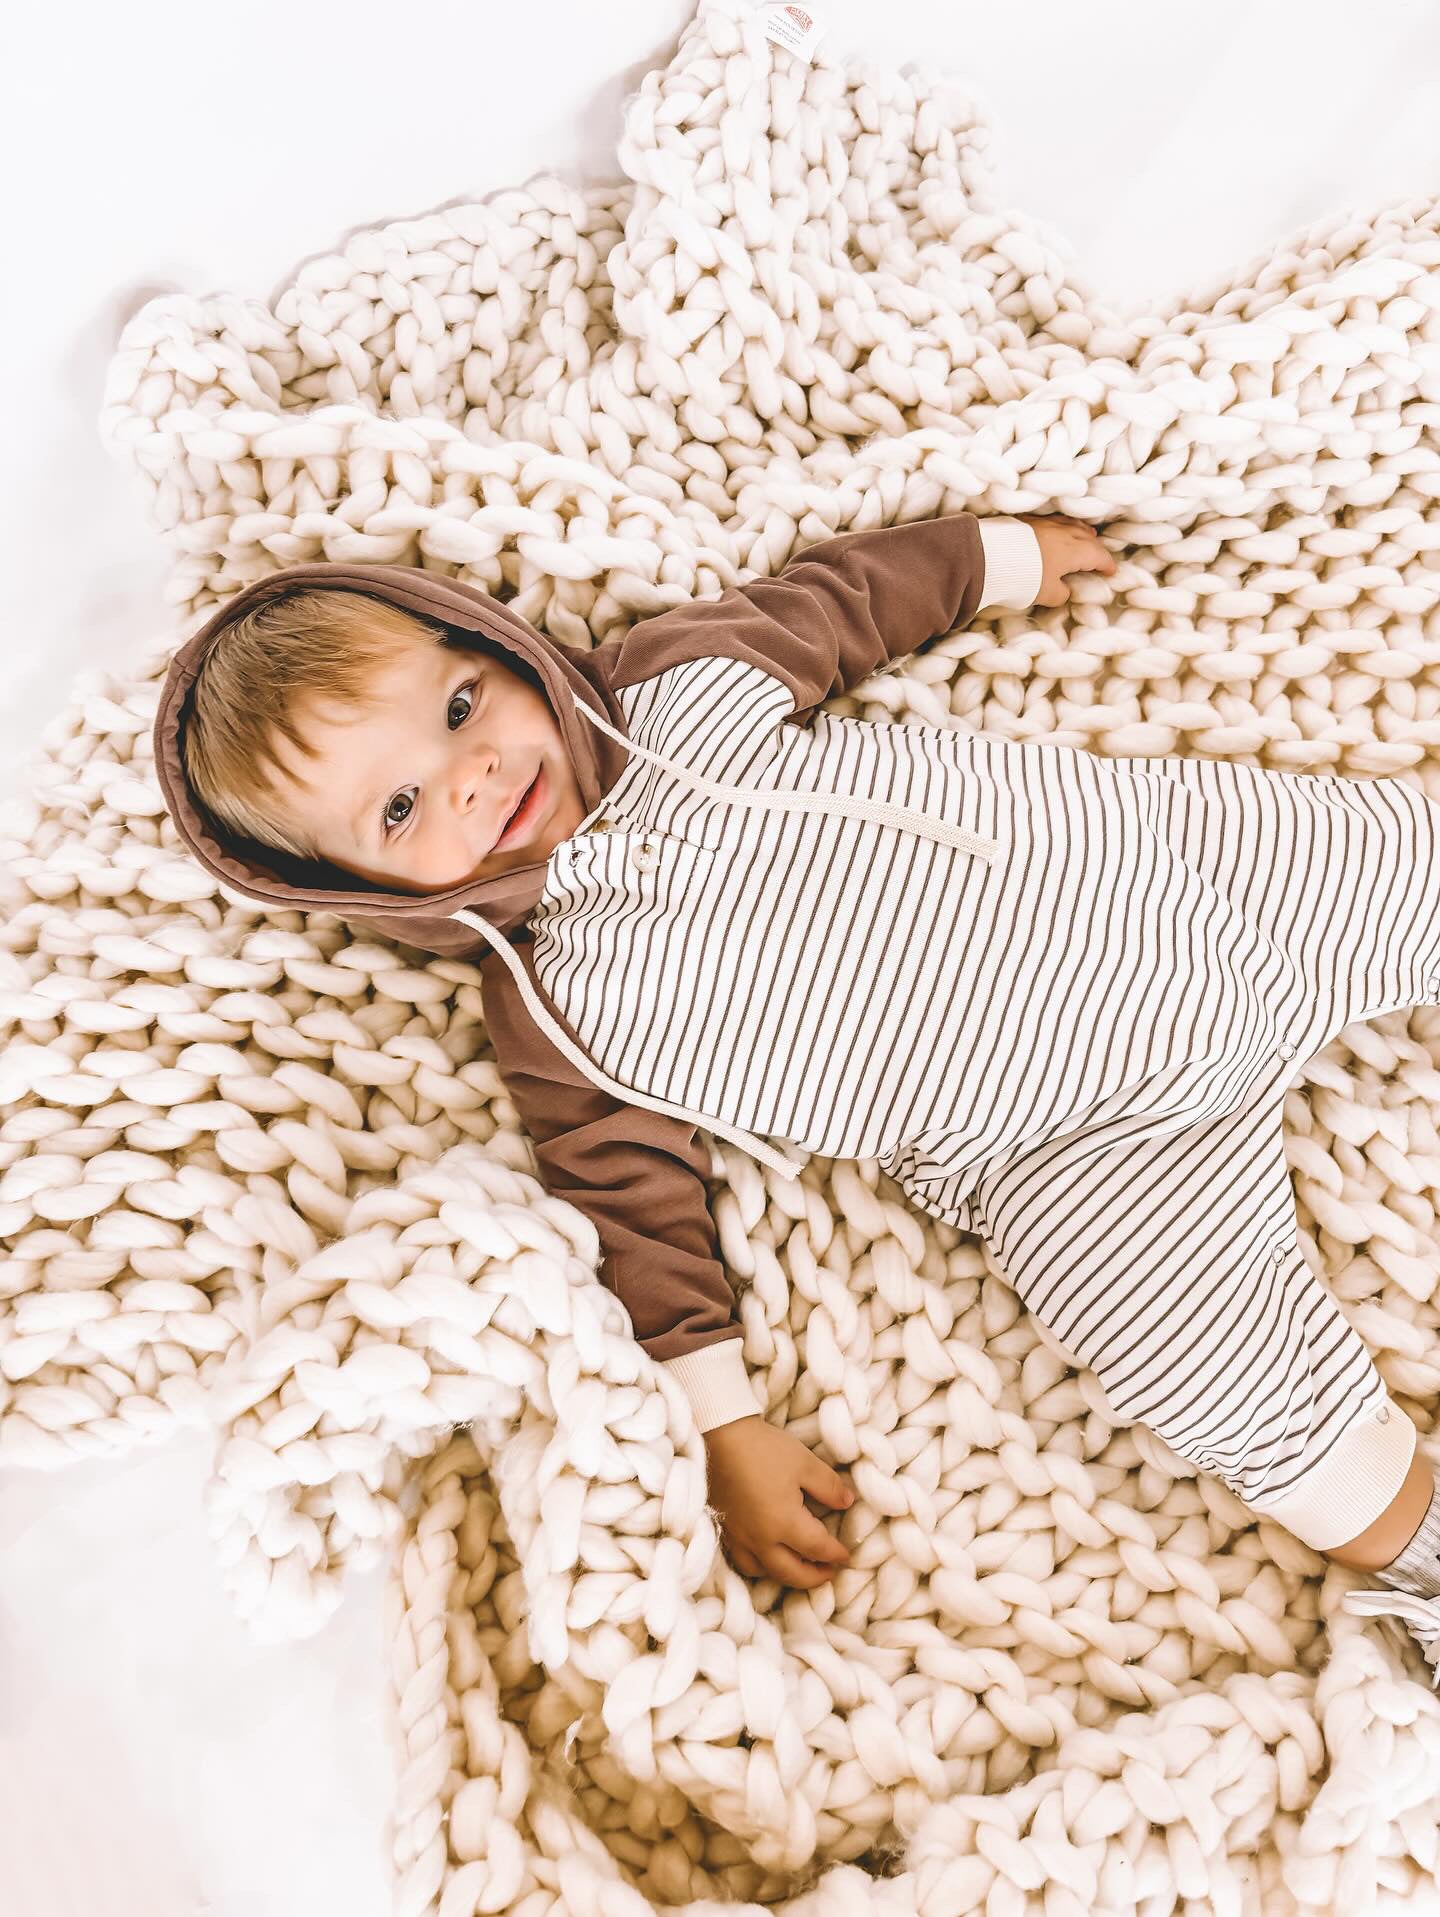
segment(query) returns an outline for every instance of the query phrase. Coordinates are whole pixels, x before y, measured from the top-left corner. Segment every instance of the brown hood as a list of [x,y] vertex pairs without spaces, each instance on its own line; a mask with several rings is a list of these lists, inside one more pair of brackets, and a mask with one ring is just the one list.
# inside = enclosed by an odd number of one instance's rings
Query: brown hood
[[425,948],[454,949],[452,914],[461,907],[477,912],[503,932],[522,926],[543,890],[545,860],[429,895],[389,891],[323,862],[304,862],[234,835],[221,836],[188,787],[181,747],[195,677],[214,637],[242,615],[297,586],[323,586],[364,591],[405,610],[446,625],[461,646],[470,634],[507,650],[537,675],[561,729],[587,812],[593,809],[617,780],[627,758],[626,750],[574,711],[576,694],[623,733],[624,719],[600,658],[553,643],[500,602],[476,587],[417,568],[393,565],[350,566],[319,562],[279,570],[235,595],[177,651],[167,671],[154,728],[155,761],[161,792],[183,842],[208,872],[252,898],[283,907],[324,910],[342,915],[360,910],[372,924],[383,920],[392,937]]

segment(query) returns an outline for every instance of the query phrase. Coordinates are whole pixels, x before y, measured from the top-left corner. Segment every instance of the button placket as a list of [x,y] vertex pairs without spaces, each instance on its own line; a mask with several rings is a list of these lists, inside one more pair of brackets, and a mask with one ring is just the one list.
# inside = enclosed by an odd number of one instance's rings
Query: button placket
[[[659,861],[658,835],[653,831],[644,831],[636,834],[634,842],[627,849],[629,859],[640,870],[651,870]],[[609,817],[601,817],[585,828],[586,833],[602,835],[624,830],[623,822]]]

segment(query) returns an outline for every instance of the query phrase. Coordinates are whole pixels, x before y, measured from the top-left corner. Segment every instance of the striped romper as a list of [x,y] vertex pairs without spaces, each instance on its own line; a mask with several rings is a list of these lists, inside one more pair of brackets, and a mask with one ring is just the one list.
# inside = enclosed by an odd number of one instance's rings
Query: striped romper
[[552,855],[533,923],[535,974],[609,1081],[794,1169],[765,1139],[830,1156],[876,1160],[926,1212],[982,1235],[1009,1281],[1075,1360],[1094,1369],[1120,1422],[1139,1422],[1318,1550],[1348,1542],[1393,1501],[1414,1453],[1416,1427],[1392,1405],[1368,1352],[1303,1259],[1282,1135],[1282,1096],[1303,1063],[1349,1022],[1440,999],[1440,808],[1407,783],[1270,772],[1204,760],[1121,758],[919,724],[873,724],[820,712],[806,729],[779,725],[792,703],[779,680],[741,658],[697,658],[620,693],[630,760],[599,808]]

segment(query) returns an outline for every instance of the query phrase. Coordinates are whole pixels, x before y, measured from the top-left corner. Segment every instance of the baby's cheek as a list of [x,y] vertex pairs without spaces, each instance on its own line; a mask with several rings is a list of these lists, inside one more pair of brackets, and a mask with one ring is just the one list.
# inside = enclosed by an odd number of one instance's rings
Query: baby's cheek
[[411,849],[406,868],[413,881],[435,889],[458,882],[466,876],[469,862],[465,846],[452,842],[447,836],[441,836]]
[[424,876],[426,883],[434,890],[466,882],[485,875],[486,867],[493,862],[478,854],[461,829],[451,829],[441,835],[440,842],[427,848],[427,858]]

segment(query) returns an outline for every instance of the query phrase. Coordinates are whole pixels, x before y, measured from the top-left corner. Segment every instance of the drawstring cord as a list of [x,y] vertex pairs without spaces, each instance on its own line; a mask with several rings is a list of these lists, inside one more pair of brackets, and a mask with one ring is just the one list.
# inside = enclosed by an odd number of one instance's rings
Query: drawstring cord
[[[704,780],[625,736],[572,692],[575,707],[596,727],[636,756],[659,766],[696,792],[734,804],[778,810],[821,811],[905,831],[991,861],[999,849],[997,841],[948,822],[892,803],[828,794],[758,792]],[[506,964],[534,1021],[556,1047],[587,1078],[624,1102],[682,1120],[725,1138],[769,1168],[784,1176],[797,1177],[808,1155],[790,1156],[743,1129],[641,1092],[608,1076],[555,1022],[538,997],[510,941],[478,913],[459,908],[451,917],[479,933]]]
[[807,1155],[802,1153],[792,1159],[745,1131],[636,1090],[611,1078],[560,1029],[540,1002],[510,941],[479,915],[462,908],[451,915],[481,934],[506,964],[534,1020],[560,1052],[590,1080],[627,1103],[680,1119],[722,1136],[782,1175],[795,1177],[804,1166]]
[[768,809],[818,811],[853,818],[906,831],[991,861],[999,850],[998,841],[915,810],[887,802],[827,794],[757,792],[702,779],[629,738],[596,713],[576,694],[572,694],[576,707],[595,726],[637,756],[664,768],[670,775],[704,796],[746,806],[762,806]]

